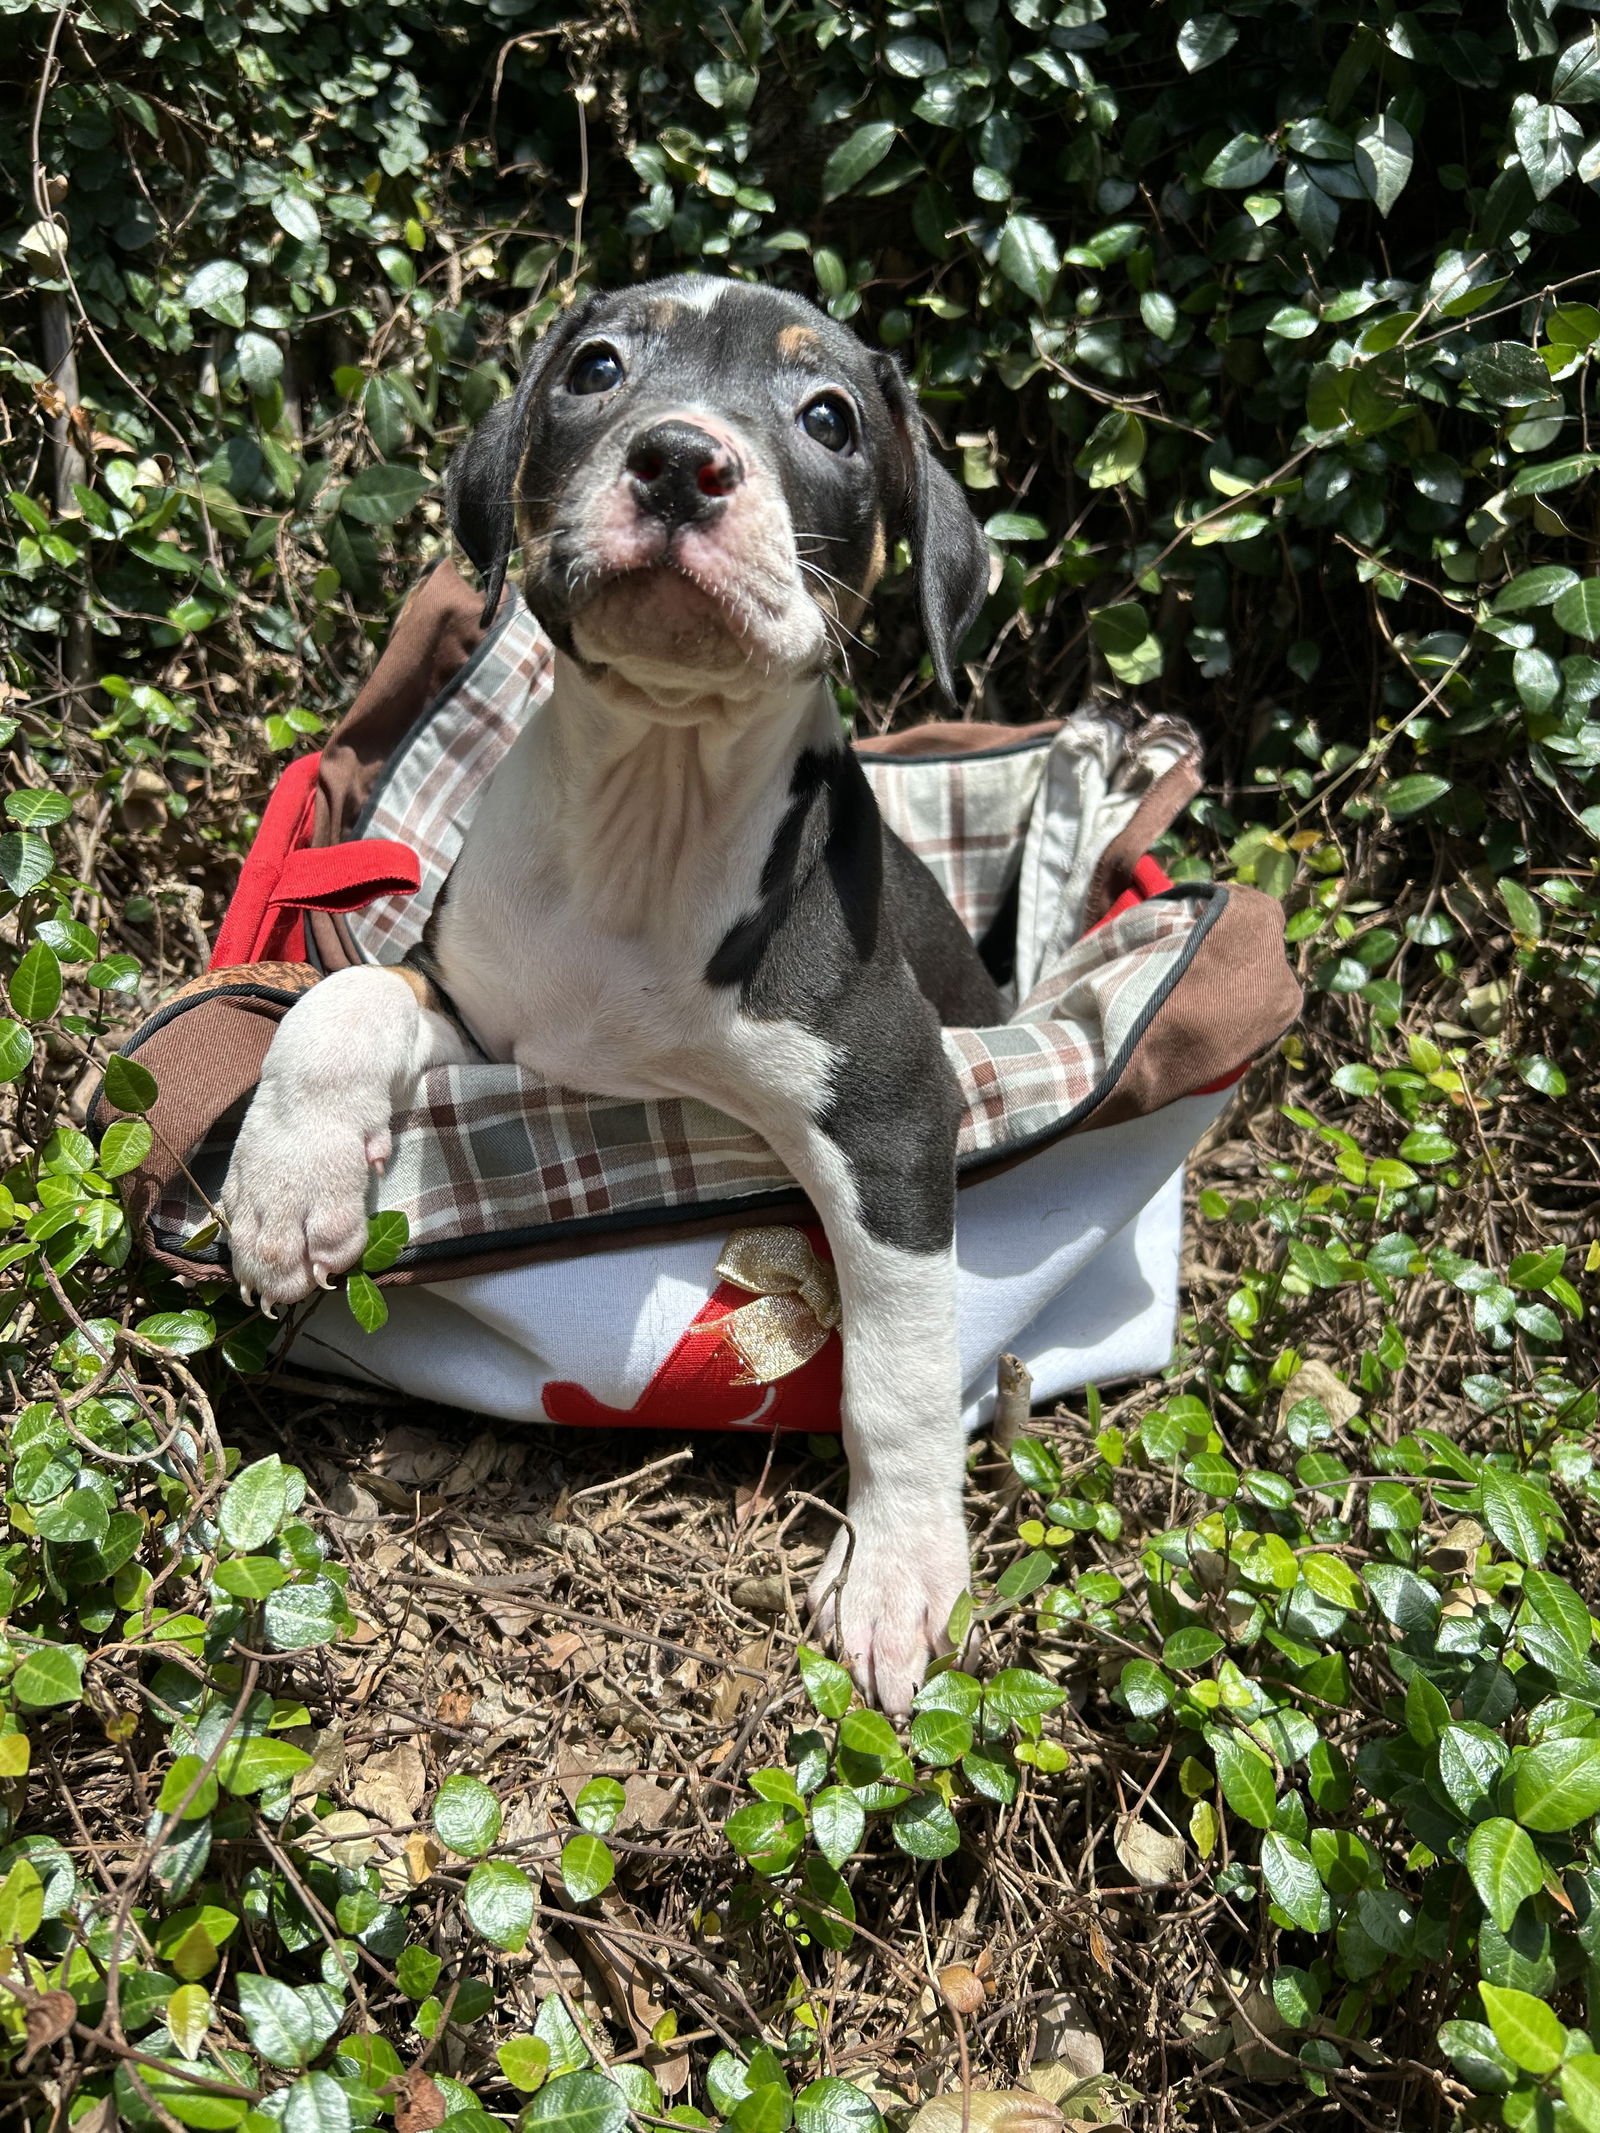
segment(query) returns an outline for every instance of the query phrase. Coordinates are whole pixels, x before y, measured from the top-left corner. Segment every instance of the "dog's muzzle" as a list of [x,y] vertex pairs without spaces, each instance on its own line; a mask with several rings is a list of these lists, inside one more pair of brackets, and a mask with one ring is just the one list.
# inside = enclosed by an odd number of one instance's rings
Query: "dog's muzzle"
[[638,434],[628,448],[625,463],[630,488],[638,508],[671,528],[705,523],[720,514],[723,502],[744,480],[744,468],[738,455],[728,444],[690,421],[673,417],[653,423]]

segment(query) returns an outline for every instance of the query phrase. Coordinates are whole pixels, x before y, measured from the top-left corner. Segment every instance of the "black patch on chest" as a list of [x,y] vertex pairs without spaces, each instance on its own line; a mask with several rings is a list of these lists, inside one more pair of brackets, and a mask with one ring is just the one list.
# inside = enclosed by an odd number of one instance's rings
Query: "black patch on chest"
[[758,907],[729,930],[706,966],[707,983],[739,987],[742,1010],[757,1020],[798,1022],[833,1048],[838,1056],[829,1101],[815,1122],[844,1152],[856,1179],[863,1223],[876,1239],[904,1249],[930,1253],[948,1248],[955,1226],[955,1149],[963,1103],[940,1037],[940,1021],[998,1021],[999,1000],[975,950],[931,875],[884,827],[865,775],[851,752],[803,752],[795,765],[790,802],[763,867]]

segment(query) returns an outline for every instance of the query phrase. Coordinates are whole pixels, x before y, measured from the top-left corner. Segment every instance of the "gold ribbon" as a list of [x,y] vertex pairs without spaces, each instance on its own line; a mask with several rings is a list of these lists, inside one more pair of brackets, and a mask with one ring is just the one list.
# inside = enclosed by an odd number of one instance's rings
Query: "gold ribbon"
[[757,1300],[728,1312],[719,1322],[722,1337],[735,1351],[742,1367],[733,1382],[741,1384],[770,1383],[803,1367],[821,1348],[840,1319],[839,1290],[832,1266],[818,1259],[805,1235],[797,1229],[781,1227],[742,1230],[729,1237],[715,1270],[721,1278],[753,1293]]

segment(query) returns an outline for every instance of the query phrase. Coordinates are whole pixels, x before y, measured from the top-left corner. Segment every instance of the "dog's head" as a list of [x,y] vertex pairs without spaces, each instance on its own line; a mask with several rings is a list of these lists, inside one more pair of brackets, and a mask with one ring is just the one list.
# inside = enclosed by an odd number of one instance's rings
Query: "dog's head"
[[498,602],[506,571],[520,550],[527,603],[556,644],[631,701],[671,716],[702,700],[750,701],[775,680],[819,673],[856,623],[898,537],[910,540],[924,628],[936,676],[950,696],[958,648],[986,592],[988,551],[956,481],[929,455],[922,421],[897,365],[795,295],[729,280],[685,275],[587,299],[558,319],[534,353],[513,397],[494,408],[452,461],[446,486],[450,517],[460,544],[485,576],[487,618]]

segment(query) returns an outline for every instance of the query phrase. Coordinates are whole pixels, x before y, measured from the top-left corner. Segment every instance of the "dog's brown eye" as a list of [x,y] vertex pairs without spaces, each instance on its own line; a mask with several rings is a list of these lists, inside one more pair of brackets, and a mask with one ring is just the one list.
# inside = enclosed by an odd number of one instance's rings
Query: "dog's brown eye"
[[594,349],[579,355],[568,374],[568,390],[574,394],[587,395],[610,392],[623,383],[625,374],[620,359],[610,349]]
[[806,434],[829,450],[838,453],[848,449],[852,441],[852,429],[848,407],[841,395],[831,393],[821,395],[808,403],[799,416],[799,424]]

